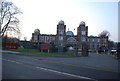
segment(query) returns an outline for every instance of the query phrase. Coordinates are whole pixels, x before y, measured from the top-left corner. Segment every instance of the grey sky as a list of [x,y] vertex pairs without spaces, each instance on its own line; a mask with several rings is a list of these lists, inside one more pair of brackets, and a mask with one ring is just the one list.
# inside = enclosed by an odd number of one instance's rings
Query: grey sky
[[32,34],[36,28],[39,28],[41,32],[41,34],[56,34],[56,30],[57,26],[56,26],[60,20],[64,20],[65,23],[67,28],[68,29],[74,32],[75,35],[77,30],[74,31],[74,27],[76,30],[78,26],[81,21],[84,21],[88,27],[88,35],[92,35],[96,36],[104,30],[110,31],[111,35],[110,39],[114,41],[118,41],[118,2],[94,2],[90,2],[86,1],[84,2],[80,0],[10,0],[13,2],[22,10],[23,14],[20,18],[21,20],[20,27],[22,32],[22,36],[21,39],[23,39],[23,37],[27,37],[28,39],[29,40],[32,36]]

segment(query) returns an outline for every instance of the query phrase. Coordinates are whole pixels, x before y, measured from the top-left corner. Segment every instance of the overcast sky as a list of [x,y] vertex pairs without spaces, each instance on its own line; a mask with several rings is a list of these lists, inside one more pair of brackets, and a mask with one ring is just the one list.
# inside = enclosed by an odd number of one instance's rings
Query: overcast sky
[[20,22],[20,27],[22,34],[21,39],[23,39],[23,37],[27,37],[27,38],[29,41],[32,36],[32,34],[36,28],[40,29],[41,34],[56,34],[57,25],[60,20],[62,20],[64,21],[66,26],[66,29],[67,31],[69,27],[69,29],[71,32],[72,30],[75,35],[77,32],[77,30],[74,31],[74,27],[76,30],[78,26],[81,21],[84,21],[88,27],[88,34],[89,36],[92,35],[96,36],[104,30],[106,30],[110,32],[111,34],[110,39],[114,41],[118,41],[118,3],[117,1],[119,0],[106,0],[108,1],[102,0],[92,0],[91,2],[87,2],[90,0],[84,0],[84,2],[80,0],[11,0],[16,6],[20,8],[23,13],[20,17],[21,24]]

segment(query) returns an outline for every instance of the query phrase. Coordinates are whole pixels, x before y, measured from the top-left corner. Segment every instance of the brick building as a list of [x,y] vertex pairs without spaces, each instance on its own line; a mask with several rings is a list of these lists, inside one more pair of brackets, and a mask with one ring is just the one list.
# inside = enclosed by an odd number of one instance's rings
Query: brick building
[[94,50],[98,50],[99,48],[103,46],[107,48],[108,48],[108,37],[104,36],[100,37],[94,36],[89,36],[88,39],[89,46],[89,50],[94,51]]
[[64,22],[64,20],[63,22],[62,20],[58,22],[57,27],[57,31],[56,35],[48,34],[40,34],[40,30],[38,29],[35,30],[33,34],[32,32],[32,41],[35,42],[39,42],[37,41],[47,43],[53,42],[58,46],[63,47],[67,45],[68,44],[70,44],[74,46],[74,48],[78,48],[76,49],[81,50],[83,46],[83,45],[87,45],[89,50],[93,51],[97,50],[96,51],[100,48],[99,47],[103,46],[108,47],[108,37],[104,36],[99,37],[97,36],[88,36],[88,25],[87,27],[84,21],[80,22],[79,26],[77,28],[77,35],[73,35],[75,34],[71,31],[67,31],[66,33],[66,26]]

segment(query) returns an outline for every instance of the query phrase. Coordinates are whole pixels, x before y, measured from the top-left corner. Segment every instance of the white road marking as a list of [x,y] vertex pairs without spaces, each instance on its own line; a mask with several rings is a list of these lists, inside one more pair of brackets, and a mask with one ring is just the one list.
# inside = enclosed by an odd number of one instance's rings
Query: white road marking
[[61,74],[67,75],[79,78],[82,79],[80,78],[85,79],[87,79],[96,81],[98,80],[95,80],[95,79],[82,76],[80,76],[68,73],[58,71],[50,69],[44,68],[37,66],[36,68],[43,70],[49,71]]
[[[15,63],[19,64],[23,64],[21,63],[16,61],[4,59],[1,60],[3,60]],[[0,57],[0,59],[1,59],[1,58]]]

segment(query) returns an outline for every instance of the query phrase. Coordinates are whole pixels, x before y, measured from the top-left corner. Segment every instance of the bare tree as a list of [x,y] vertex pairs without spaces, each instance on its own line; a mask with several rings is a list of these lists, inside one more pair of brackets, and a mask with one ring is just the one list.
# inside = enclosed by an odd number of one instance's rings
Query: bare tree
[[19,34],[20,34],[20,31],[18,26],[19,24],[19,20],[17,16],[20,12],[21,13],[19,9],[11,2],[8,2],[4,0],[5,1],[0,1],[0,37],[4,36],[5,32],[8,31],[13,31]]
[[99,37],[104,36],[110,37],[110,32],[109,32],[105,30],[103,31],[98,35]]

